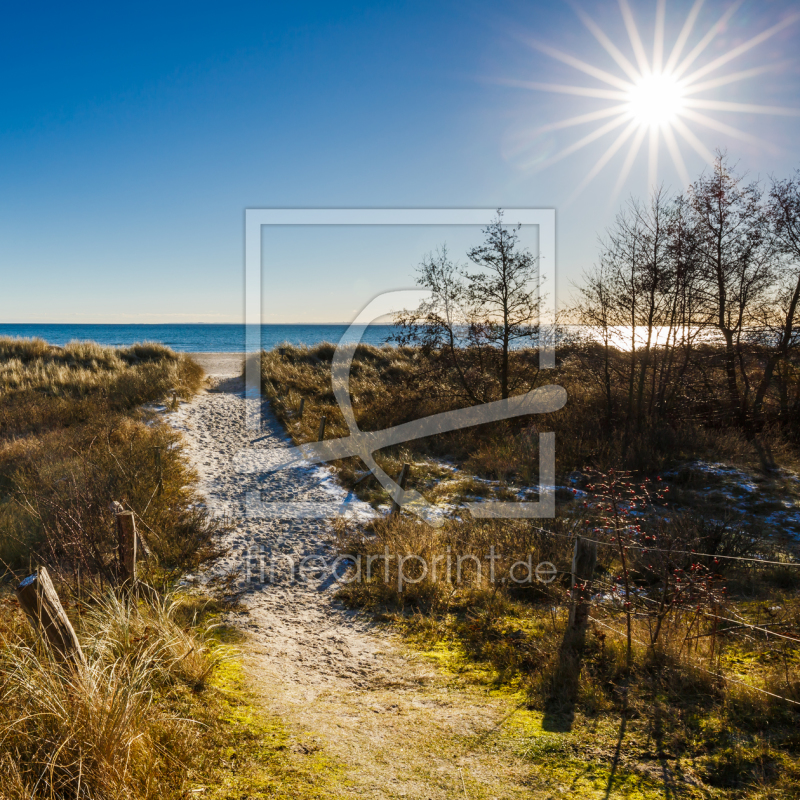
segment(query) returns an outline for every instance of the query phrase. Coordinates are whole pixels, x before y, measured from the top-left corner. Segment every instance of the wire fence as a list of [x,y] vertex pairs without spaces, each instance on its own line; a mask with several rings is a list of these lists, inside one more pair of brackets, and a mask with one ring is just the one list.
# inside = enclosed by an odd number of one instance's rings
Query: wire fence
[[[632,544],[621,545],[627,550],[639,550],[647,553],[656,552],[674,555],[688,555],[702,557],[740,561],[763,565],[773,565],[787,567],[800,567],[800,562],[770,560],[757,557],[747,557],[700,552],[693,550],[681,550],[658,548]],[[578,536],[582,539],[596,544],[615,548],[619,547],[618,543],[595,539],[583,535],[576,532],[568,534],[552,531],[534,525],[534,529],[551,535],[572,540]]]

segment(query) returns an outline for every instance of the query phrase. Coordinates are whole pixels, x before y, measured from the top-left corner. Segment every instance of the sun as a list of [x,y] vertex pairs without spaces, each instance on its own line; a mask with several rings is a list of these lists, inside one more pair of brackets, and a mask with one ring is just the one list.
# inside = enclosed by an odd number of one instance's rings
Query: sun
[[630,46],[626,55],[624,42],[615,42],[580,8],[574,8],[582,22],[616,64],[618,71],[613,72],[582,60],[542,42],[527,40],[530,46],[579,71],[595,82],[588,86],[542,83],[523,80],[504,80],[506,84],[528,89],[589,98],[606,102],[604,107],[544,125],[531,132],[530,141],[534,143],[539,135],[578,126],[597,125],[584,136],[543,162],[537,152],[529,167],[539,171],[611,134],[617,134],[569,198],[574,199],[604,168],[618,152],[627,150],[610,197],[612,201],[618,196],[646,139],[648,143],[648,186],[652,188],[657,184],[660,149],[665,147],[684,186],[688,186],[689,178],[680,146],[687,145],[709,164],[715,157],[694,130],[699,126],[751,144],[764,144],[760,139],[716,118],[714,112],[762,115],[800,116],[800,109],[733,102],[718,98],[719,88],[765,74],[777,67],[768,65],[730,72],[726,66],[800,19],[800,13],[792,14],[740,44],[703,62],[703,55],[720,32],[724,30],[741,3],[735,1],[696,43],[692,43],[692,33],[704,0],[695,0],[671,49],[667,49],[665,39],[667,0],[655,0],[655,23],[651,49],[646,48],[627,0],[617,0]]
[[662,72],[642,76],[629,91],[629,107],[632,118],[643,126],[661,128],[666,125],[671,125],[675,123],[684,107],[682,89],[680,83],[670,74]]

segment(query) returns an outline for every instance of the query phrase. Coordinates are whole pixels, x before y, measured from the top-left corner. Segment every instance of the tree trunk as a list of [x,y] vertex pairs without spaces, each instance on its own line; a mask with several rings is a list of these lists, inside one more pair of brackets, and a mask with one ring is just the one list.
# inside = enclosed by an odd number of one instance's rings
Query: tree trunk
[[746,428],[746,410],[743,405],[738,386],[736,370],[736,355],[734,351],[732,332],[726,328],[722,328],[721,331],[725,340],[725,347],[724,364],[727,388],[730,401],[741,425]]

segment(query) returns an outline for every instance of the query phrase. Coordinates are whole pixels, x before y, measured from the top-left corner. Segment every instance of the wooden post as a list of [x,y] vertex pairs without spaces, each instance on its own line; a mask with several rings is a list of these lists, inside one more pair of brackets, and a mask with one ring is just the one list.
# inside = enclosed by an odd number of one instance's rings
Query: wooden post
[[[404,463],[398,477],[396,482],[400,486],[401,490],[405,491],[408,476],[410,468],[410,464]],[[399,514],[401,507],[399,503],[393,498],[392,499],[391,515],[393,516]]]
[[123,511],[116,514],[116,520],[118,544],[118,558],[120,581],[123,583],[136,581],[137,535],[134,514],[130,511]]
[[298,415],[298,419],[302,419],[304,411],[305,400],[304,396],[303,398],[301,398]]
[[154,604],[160,602],[160,597],[157,591],[150,585],[138,579],[136,567],[138,557],[148,557],[152,554],[136,528],[134,512],[125,511],[119,502],[115,501],[109,505],[115,516],[118,544],[119,566],[120,583],[127,586],[136,597],[144,597]]
[[573,630],[581,630],[585,627],[589,613],[589,605],[586,601],[591,589],[591,583],[597,559],[597,547],[596,543],[577,536],[575,543],[572,565],[571,598],[569,625]]
[[[152,554],[151,551],[138,529],[136,529],[136,556],[137,560],[150,558]],[[117,515],[125,512],[123,505],[117,501],[112,501],[109,506],[109,508],[115,516],[115,525],[117,525],[116,519]]]
[[318,435],[318,441],[323,441],[324,437],[326,420],[326,415],[322,414],[320,421]]
[[74,668],[85,666],[86,661],[74,630],[65,612],[46,569],[42,567],[36,573],[24,579],[16,589],[16,595],[32,626],[39,632],[45,635],[55,656],[62,662]]

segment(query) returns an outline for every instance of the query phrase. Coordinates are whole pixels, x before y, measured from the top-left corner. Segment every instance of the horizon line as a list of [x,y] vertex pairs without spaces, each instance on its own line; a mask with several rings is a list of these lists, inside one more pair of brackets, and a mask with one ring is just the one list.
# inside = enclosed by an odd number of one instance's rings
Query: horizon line
[[[49,325],[72,326],[148,326],[152,327],[169,325],[180,326],[213,326],[234,325],[245,327],[245,322],[132,322],[4,322],[0,321],[0,326],[38,326]],[[341,321],[329,322],[262,322],[260,327],[291,325],[345,326],[349,326],[354,323]],[[376,322],[369,325],[394,325],[389,322]]]

